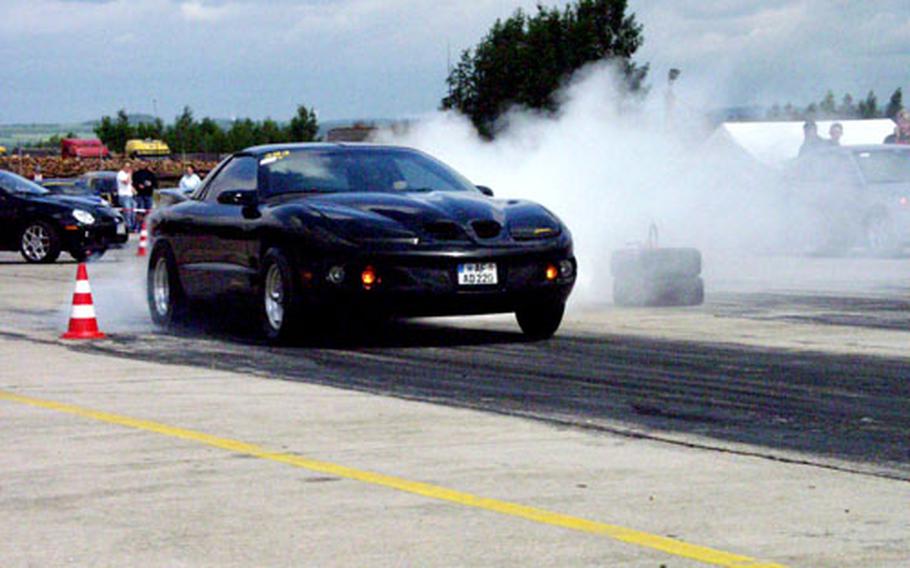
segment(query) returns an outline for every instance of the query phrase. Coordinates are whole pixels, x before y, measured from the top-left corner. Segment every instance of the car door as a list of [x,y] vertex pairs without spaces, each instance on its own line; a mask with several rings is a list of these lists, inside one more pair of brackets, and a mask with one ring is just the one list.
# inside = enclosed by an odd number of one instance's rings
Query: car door
[[[181,204],[182,225],[186,234],[181,245],[184,262],[182,269],[195,295],[211,296],[230,291],[245,291],[249,289],[256,271],[253,261],[256,254],[255,228],[258,224],[258,216],[250,214],[249,208],[236,204],[221,203],[218,198],[226,192],[247,191],[257,191],[258,161],[252,156],[240,155],[234,157],[224,165],[207,185],[201,198],[188,204]],[[204,289],[195,289],[198,285]]]

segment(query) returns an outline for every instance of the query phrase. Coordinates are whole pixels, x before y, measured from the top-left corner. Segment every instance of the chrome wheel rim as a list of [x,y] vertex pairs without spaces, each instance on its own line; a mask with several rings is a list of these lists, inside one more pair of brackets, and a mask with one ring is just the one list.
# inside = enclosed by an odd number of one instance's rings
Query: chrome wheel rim
[[22,238],[22,245],[23,251],[28,259],[38,261],[46,257],[50,248],[50,234],[44,226],[35,224],[28,227],[24,232]]
[[266,277],[264,295],[264,300],[265,310],[269,325],[274,331],[279,331],[282,327],[284,315],[284,288],[280,269],[276,263],[269,267]]
[[160,258],[155,266],[153,277],[153,296],[155,308],[158,314],[163,317],[167,315],[170,307],[170,293],[168,269],[166,258]]

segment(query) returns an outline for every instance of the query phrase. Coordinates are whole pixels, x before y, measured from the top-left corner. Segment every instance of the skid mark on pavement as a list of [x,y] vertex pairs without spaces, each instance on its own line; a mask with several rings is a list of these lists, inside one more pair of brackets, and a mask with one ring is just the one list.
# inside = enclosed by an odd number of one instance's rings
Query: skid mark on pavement
[[624,527],[595,521],[496,499],[486,498],[430,484],[358,469],[290,454],[271,451],[261,446],[150,421],[90,409],[64,403],[23,396],[0,390],[0,400],[51,410],[97,421],[193,442],[269,461],[281,463],[316,472],[389,488],[425,497],[571,530],[605,536],[618,541],[712,565],[740,568],[783,568],[780,564],[764,562],[748,557]]

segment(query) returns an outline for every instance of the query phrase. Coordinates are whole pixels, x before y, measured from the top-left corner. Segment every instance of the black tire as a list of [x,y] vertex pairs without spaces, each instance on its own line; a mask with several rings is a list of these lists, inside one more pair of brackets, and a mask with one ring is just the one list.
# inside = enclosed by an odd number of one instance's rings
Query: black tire
[[697,277],[701,274],[702,266],[701,252],[693,248],[660,248],[658,249],[628,249],[616,251],[611,258],[611,273],[614,277],[623,278],[627,277],[648,279],[669,278],[692,278]]
[[150,257],[147,275],[147,300],[152,320],[157,325],[164,327],[172,327],[185,320],[188,309],[188,305],[185,293],[181,283],[174,255],[169,246],[163,243],[159,243],[155,247]]
[[648,279],[624,277],[614,278],[613,297],[615,305],[625,307],[672,307],[701,305],[704,301],[704,283],[701,277],[689,278],[672,278]]
[[552,301],[547,303],[531,305],[520,309],[516,311],[516,319],[522,331],[527,338],[533,340],[543,340],[551,338],[559,328],[565,311],[565,304],[560,301]]
[[56,227],[46,221],[35,221],[27,224],[20,235],[20,253],[28,263],[52,263],[57,260],[61,252],[61,240],[59,232]]
[[266,252],[262,262],[261,283],[258,306],[263,334],[268,341],[275,343],[286,343],[294,337],[296,331],[301,329],[301,285],[298,279],[297,272],[288,258],[280,249],[272,248]]

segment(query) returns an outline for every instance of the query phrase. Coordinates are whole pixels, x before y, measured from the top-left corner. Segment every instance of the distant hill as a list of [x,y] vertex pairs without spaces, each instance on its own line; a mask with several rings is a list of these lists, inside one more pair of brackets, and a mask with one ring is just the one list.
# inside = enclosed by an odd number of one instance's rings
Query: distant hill
[[53,136],[64,136],[69,133],[73,133],[78,137],[96,137],[93,131],[94,123],[90,122],[75,123],[29,124],[18,124],[0,125],[0,144],[11,150],[17,146],[45,140]]

